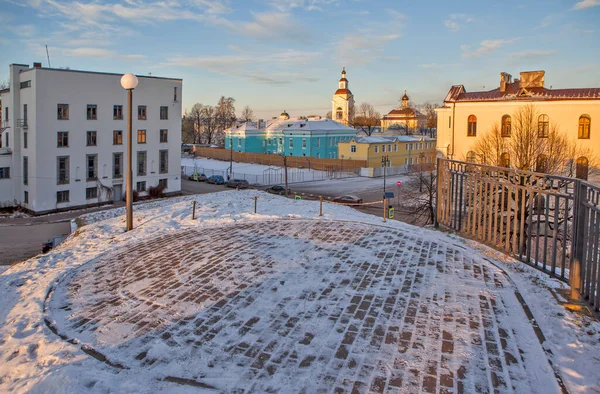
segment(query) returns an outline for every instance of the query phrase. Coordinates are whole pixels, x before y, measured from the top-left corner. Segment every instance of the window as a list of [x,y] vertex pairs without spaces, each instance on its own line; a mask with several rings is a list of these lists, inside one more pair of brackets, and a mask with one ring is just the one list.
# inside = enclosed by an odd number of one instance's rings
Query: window
[[379,151],[379,146],[377,145],[375,145],[375,153],[378,153]]
[[472,137],[476,136],[477,123],[477,119],[475,115],[470,115],[468,118],[468,125],[467,136],[472,136]]
[[579,119],[578,139],[589,139],[590,137],[591,125],[591,117],[588,115],[582,115]]
[[64,184],[69,184],[69,156],[58,156],[57,159],[57,184],[61,185]]
[[56,198],[57,196],[56,202],[58,203],[62,203],[69,202],[69,191],[67,190],[65,191],[57,191]]
[[476,161],[476,153],[473,151],[469,151],[467,154],[467,162],[470,162],[475,163]]
[[548,159],[546,155],[545,154],[541,154],[537,157],[536,162],[536,172],[545,173],[547,172],[548,168]]
[[86,188],[86,199],[96,199],[98,194],[97,191],[97,187],[88,187],[90,188]]
[[160,150],[159,153],[159,173],[163,174],[168,172],[168,150]]
[[[5,147],[9,148],[9,132],[7,131],[4,132],[5,136]],[[1,143],[1,139],[0,141]]]
[[317,152],[317,156],[315,157],[320,158],[320,152]]
[[20,88],[22,89],[31,87],[31,80],[26,81],[20,82]]
[[238,147],[241,147],[242,143],[241,145],[241,138],[238,137],[237,139],[238,145],[237,143]]
[[136,191],[139,192],[145,192],[146,190],[146,181],[140,181],[136,183]]
[[381,148],[383,153],[387,152],[386,151],[386,145],[382,145]]
[[319,148],[320,148],[320,142],[321,138],[317,138],[316,141],[316,147]]
[[5,115],[4,117],[5,121],[9,121],[9,107],[5,107]]
[[412,142],[409,146],[411,151],[415,149],[413,149],[414,147],[413,143]]
[[96,146],[97,144],[97,132],[95,131],[87,131],[87,141],[86,145],[89,146]]
[[291,138],[289,138],[289,147],[290,149],[293,148],[293,139]]
[[408,151],[409,149],[409,144],[407,143],[405,147],[405,150]]
[[24,203],[27,204],[29,203],[29,198],[28,198],[29,196],[28,191],[24,191]]
[[86,177],[87,181],[95,181],[97,178],[97,157],[96,153],[91,155],[87,155],[86,157],[87,163],[87,168]]
[[390,143],[388,146],[388,152],[391,152],[392,150],[392,146]]
[[137,154],[137,175],[140,176],[144,176],[146,175],[147,161],[147,155],[146,151],[138,151]]
[[69,105],[67,104],[58,104],[58,110],[57,119],[60,120],[68,120],[69,118]]
[[92,105],[88,104],[87,107],[87,120],[97,120],[97,105]]
[[505,167],[510,167],[510,155],[507,153],[502,153],[501,157],[500,158],[500,166]]
[[408,164],[408,158],[405,158],[404,161],[404,165],[407,166]]
[[538,117],[538,137],[541,138],[547,138],[549,135],[549,119],[548,115],[543,114]]
[[145,106],[140,106],[142,105],[138,106],[138,120],[146,120],[147,118],[147,107]]
[[24,132],[23,135],[23,147],[24,149],[28,148],[28,132]]
[[28,184],[28,157],[24,156],[23,159],[23,184],[26,185]]
[[28,115],[28,108],[27,104],[24,104],[23,107],[23,122],[25,126],[27,125]]
[[123,177],[122,171],[123,161],[123,153],[113,153],[113,179],[118,179]]
[[113,145],[122,145],[123,142],[122,141],[123,134],[122,130],[114,130],[113,133]]
[[505,115],[502,117],[501,136],[504,137],[510,137],[511,135],[511,118],[509,115]]
[[177,87],[174,87],[174,97],[173,101],[176,102],[177,102]]
[[159,179],[158,187],[163,189],[167,189],[168,187],[168,180],[166,179]]
[[0,167],[0,179],[6,179],[10,178],[10,167]]
[[589,161],[587,158],[582,156],[577,159],[576,164],[576,178],[586,180],[588,179]]
[[271,138],[268,138],[268,143],[266,144],[271,145]]
[[67,147],[69,146],[68,141],[68,132],[63,132],[57,132],[57,147]]
[[410,165],[413,165],[414,161],[412,157],[411,156],[409,163],[410,161]]
[[145,144],[146,142],[146,130],[138,130],[137,133],[137,143],[140,144]]
[[160,132],[160,143],[167,143],[168,141],[168,130],[166,129],[161,129]]
[[302,149],[306,149],[306,139],[303,138],[302,141]]
[[167,120],[168,118],[168,106],[161,106],[160,109],[160,119],[163,120]]
[[356,145],[351,145],[351,153],[355,153],[356,151]]
[[283,138],[281,137],[279,137],[279,145],[283,145]]
[[341,107],[338,107],[336,110],[336,120],[342,120],[343,118],[343,111]]
[[121,105],[114,105],[113,108],[113,119],[116,120],[122,120],[123,118],[123,106]]

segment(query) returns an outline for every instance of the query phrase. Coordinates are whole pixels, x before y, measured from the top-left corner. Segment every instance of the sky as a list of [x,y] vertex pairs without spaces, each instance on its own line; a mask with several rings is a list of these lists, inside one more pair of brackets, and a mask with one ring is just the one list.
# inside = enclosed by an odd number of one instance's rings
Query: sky
[[533,1],[495,0],[474,1],[334,0],[79,0],[0,0],[0,22],[4,28],[0,39],[0,78],[8,79],[8,64],[41,62],[48,67],[45,45],[49,46],[50,66],[84,70],[183,78],[183,110],[188,110],[196,103],[214,106],[220,96],[235,97],[238,114],[248,104],[258,118],[269,119],[285,110],[292,116],[325,115],[331,108],[331,100],[344,66],[356,103],[369,102],[383,114],[399,105],[399,99],[406,89],[413,105],[425,102],[441,103],[452,85],[464,85],[467,91],[490,90],[499,86],[500,72],[506,71],[517,78],[520,71],[545,70],[547,88],[600,87],[600,0],[555,0]]

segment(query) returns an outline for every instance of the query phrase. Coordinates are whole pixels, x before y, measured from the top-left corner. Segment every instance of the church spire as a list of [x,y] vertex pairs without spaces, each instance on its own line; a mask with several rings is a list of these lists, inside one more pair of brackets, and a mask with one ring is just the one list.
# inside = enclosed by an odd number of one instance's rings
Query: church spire
[[402,98],[402,107],[404,108],[408,108],[409,98],[407,94],[406,89]]

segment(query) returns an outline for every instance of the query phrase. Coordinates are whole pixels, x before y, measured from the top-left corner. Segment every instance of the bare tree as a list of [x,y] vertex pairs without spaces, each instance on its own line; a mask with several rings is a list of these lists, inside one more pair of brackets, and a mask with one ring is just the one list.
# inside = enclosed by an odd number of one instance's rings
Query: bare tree
[[7,79],[2,82],[0,82],[0,90],[4,90],[9,88],[10,84],[9,80]]
[[246,122],[252,121],[254,115],[253,111],[247,104],[242,111],[241,115],[241,119],[242,119]]
[[437,126],[437,112],[435,111],[436,105],[430,102],[427,102],[419,106],[420,111],[426,116],[426,127],[428,128],[430,136],[433,137],[433,131]]
[[186,113],[182,120],[182,142],[186,144],[191,144],[196,143],[195,138],[195,133],[194,122],[192,118]]
[[193,143],[197,144],[201,144],[201,140],[203,125],[203,111],[204,107],[201,103],[196,103],[186,115],[186,116],[192,123],[194,137],[193,135]]
[[423,226],[434,223],[435,219],[436,185],[436,171],[430,171],[431,167],[426,168],[419,168],[409,173],[408,180],[404,182],[400,190],[399,197],[401,203],[398,209],[401,214],[405,216],[406,221],[412,224]]
[[373,105],[365,102],[361,103],[351,125],[356,128],[358,128],[364,132],[367,136],[371,136],[374,131],[376,127],[380,126],[381,120],[381,114],[374,109]]
[[[495,166],[501,166],[502,162],[501,158],[503,153],[507,152],[507,143],[506,138],[502,137],[500,127],[495,123],[490,130],[475,142],[473,150],[476,155],[476,161]],[[464,157],[463,160],[469,161],[470,157]]]
[[215,107],[211,106],[203,106],[201,113],[202,127],[202,135],[206,144],[211,144],[217,142],[215,139],[218,129],[217,111]]
[[328,111],[325,116],[325,118],[330,119],[332,119],[332,111]]

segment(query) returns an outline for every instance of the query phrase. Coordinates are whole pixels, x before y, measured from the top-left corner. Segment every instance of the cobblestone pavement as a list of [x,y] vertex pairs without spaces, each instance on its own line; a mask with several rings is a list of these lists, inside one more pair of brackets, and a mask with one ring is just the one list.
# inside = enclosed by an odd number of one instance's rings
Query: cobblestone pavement
[[86,265],[62,279],[47,302],[48,312],[59,333],[87,344],[111,360],[132,368],[168,375],[211,386],[222,392],[424,392],[428,393],[535,392],[540,371],[549,369],[543,352],[515,295],[513,286],[499,269],[475,255],[469,255],[459,246],[390,228],[355,223],[318,220],[279,220],[182,231],[115,252]]

